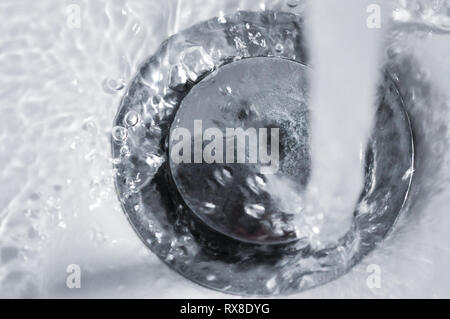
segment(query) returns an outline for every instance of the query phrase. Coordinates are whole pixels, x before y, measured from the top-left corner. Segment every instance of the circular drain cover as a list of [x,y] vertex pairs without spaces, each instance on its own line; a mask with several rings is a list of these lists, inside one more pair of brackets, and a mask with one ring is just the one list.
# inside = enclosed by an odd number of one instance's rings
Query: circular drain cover
[[[366,150],[366,181],[354,213],[353,225],[342,238],[324,248],[316,248],[303,236],[297,232],[292,222],[294,199],[300,197],[310,175],[308,89],[308,67],[302,38],[302,18],[289,13],[267,11],[263,12],[243,12],[198,24],[168,39],[157,52],[142,64],[122,100],[114,122],[112,145],[117,190],[123,209],[137,233],[151,250],[172,268],[191,280],[208,287],[226,292],[244,295],[269,295],[293,293],[333,280],[346,272],[369,252],[385,237],[397,218],[406,198],[412,178],[413,152],[411,128],[398,91],[387,72],[378,89],[378,105],[374,129]],[[227,128],[241,128],[247,142],[239,145],[238,138],[227,133]],[[233,140],[233,162],[227,160],[227,143]],[[252,136],[265,146],[253,151]],[[181,150],[185,145],[193,150],[187,158]],[[213,156],[222,157],[223,162],[208,163]],[[279,141],[279,150],[273,148],[272,138]],[[215,149],[210,148],[215,137]]]
[[[199,218],[214,229],[228,236],[242,241],[260,243],[280,243],[292,241],[297,238],[293,222],[294,213],[285,207],[281,185],[289,183],[291,190],[301,193],[306,185],[310,171],[308,112],[306,97],[307,68],[300,63],[283,59],[261,57],[242,60],[223,66],[193,87],[181,103],[171,127],[171,136],[180,131],[180,139],[170,139],[170,167],[174,181],[184,201]],[[199,143],[196,156],[189,156],[183,162],[173,153],[184,146],[183,129],[189,132],[186,150],[194,151],[195,143]]]

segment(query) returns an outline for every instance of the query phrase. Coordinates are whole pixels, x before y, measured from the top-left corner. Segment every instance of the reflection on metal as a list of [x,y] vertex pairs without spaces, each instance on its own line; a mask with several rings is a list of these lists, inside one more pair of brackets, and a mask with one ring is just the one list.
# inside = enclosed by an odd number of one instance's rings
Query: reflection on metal
[[[288,183],[300,193],[308,181],[310,169],[308,99],[308,62],[302,34],[302,18],[290,13],[265,11],[261,12],[239,12],[234,15],[205,21],[175,35],[163,43],[157,52],[143,63],[124,96],[113,124],[118,138],[112,140],[117,190],[123,209],[137,233],[148,247],[173,269],[195,282],[213,289],[241,295],[272,295],[293,293],[325,283],[342,275],[358,262],[384,238],[395,222],[405,201],[411,183],[413,167],[413,148],[411,128],[398,91],[388,72],[379,87],[375,126],[366,151],[366,181],[354,213],[353,226],[340,240],[318,251],[295,228],[291,221],[292,212],[281,208],[276,189],[266,189],[269,183]],[[256,173],[253,165],[175,164],[169,160],[169,133],[177,125],[190,125],[193,119],[202,119],[207,125],[224,126],[280,126],[280,170],[271,179]]]

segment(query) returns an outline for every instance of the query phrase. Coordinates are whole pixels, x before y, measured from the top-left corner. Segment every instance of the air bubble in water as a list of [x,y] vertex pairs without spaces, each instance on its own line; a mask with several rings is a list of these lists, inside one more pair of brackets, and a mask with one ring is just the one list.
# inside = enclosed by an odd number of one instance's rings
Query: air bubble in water
[[82,126],[82,129],[87,132],[91,135],[93,136],[97,134],[97,127],[95,121],[92,120],[92,119],[89,119],[85,120]]
[[126,128],[125,128],[121,126],[115,126],[112,130],[112,136],[115,141],[120,143],[123,142],[127,139],[128,135]]
[[139,116],[138,112],[131,110],[126,114],[124,118],[124,122],[126,126],[131,127],[135,126],[139,123],[140,119],[140,114]]
[[104,79],[102,83],[103,90],[107,93],[113,94],[121,90],[125,87],[125,83],[123,79],[117,79],[106,78],[108,79]]
[[275,51],[278,53],[283,53],[284,49],[283,45],[281,43],[277,43],[275,46]]

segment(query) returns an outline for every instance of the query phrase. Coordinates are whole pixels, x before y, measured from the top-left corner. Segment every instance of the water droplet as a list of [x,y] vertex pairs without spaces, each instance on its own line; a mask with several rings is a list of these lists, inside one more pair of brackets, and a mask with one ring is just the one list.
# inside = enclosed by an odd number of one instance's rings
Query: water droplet
[[124,127],[120,126],[115,126],[112,130],[112,136],[115,141],[120,143],[125,141],[127,139],[128,135],[127,131]]
[[124,124],[128,127],[132,127],[138,124],[140,120],[140,116],[137,111],[131,110],[125,115],[124,120]]
[[217,277],[214,275],[211,274],[207,275],[206,279],[209,281],[213,281],[216,280]]

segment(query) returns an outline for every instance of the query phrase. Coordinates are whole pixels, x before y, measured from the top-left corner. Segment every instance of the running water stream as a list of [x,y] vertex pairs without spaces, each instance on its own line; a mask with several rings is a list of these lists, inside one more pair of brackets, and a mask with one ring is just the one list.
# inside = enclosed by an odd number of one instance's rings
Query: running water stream
[[342,1],[324,0],[326,1],[310,1],[306,25],[312,66],[311,97],[310,108],[312,116],[312,174],[306,193],[304,214],[301,223],[308,222],[317,241],[321,243],[336,240],[349,230],[354,209],[363,186],[364,153],[368,137],[372,129],[375,110],[375,97],[379,79],[380,65],[379,55],[382,38],[381,29],[369,28],[366,24],[366,9],[371,2],[358,0]]

